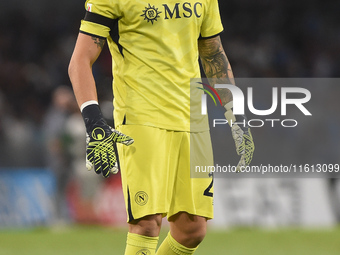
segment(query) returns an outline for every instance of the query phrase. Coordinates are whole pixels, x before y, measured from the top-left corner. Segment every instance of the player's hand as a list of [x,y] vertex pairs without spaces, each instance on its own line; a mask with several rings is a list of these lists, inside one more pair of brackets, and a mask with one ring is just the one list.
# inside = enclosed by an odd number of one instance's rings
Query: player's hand
[[237,166],[236,171],[239,172],[246,166],[250,165],[253,155],[255,148],[252,135],[248,124],[246,116],[242,115],[234,115],[232,111],[232,107],[227,106],[225,116],[228,122],[231,127],[232,136],[234,140],[237,154],[241,157],[239,161]]
[[131,145],[134,141],[132,138],[119,132],[108,125],[102,116],[98,105],[91,105],[84,108],[82,112],[86,126],[87,133],[86,138],[86,166],[88,170],[94,169],[97,174],[102,174],[106,179],[111,173],[115,174],[119,172],[116,153],[115,148],[115,143],[121,143],[127,145]]

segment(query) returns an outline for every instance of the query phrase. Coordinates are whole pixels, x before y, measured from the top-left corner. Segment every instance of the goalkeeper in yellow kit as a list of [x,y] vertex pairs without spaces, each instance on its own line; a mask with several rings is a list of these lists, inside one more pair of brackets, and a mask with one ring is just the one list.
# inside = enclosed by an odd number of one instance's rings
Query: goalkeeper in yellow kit
[[[107,177],[112,173],[117,173],[118,169],[114,145],[117,143],[125,202],[129,226],[125,255],[152,254],[193,254],[199,244],[206,234],[207,220],[213,218],[213,183],[211,177],[201,178],[190,178],[190,165],[213,165],[213,158],[207,117],[199,114],[191,116],[190,111],[192,105],[190,78],[200,78],[200,72],[198,60],[200,56],[205,73],[212,83],[233,83],[233,77],[230,65],[222,47],[219,35],[223,29],[220,18],[217,0],[156,1],[108,0],[89,0],[85,2],[86,14],[81,23],[80,31],[69,67],[69,74],[77,100],[85,122],[87,133],[87,169],[94,168],[95,172]],[[96,92],[96,86],[92,71],[92,65],[99,55],[106,41],[112,56],[115,129],[107,125],[101,114]],[[250,163],[254,148],[249,128],[230,123],[243,120],[244,116],[234,116],[232,112],[232,96],[229,90],[217,89],[226,110],[226,117],[229,121],[238,154],[241,156],[239,167]],[[167,216],[170,224],[169,234],[156,251],[162,218]]]

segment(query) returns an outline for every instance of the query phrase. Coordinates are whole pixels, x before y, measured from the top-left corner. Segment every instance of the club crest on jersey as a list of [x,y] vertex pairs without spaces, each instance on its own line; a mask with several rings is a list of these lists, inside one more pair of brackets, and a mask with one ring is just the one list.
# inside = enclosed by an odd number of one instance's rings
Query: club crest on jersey
[[151,6],[149,3],[147,8],[146,6],[144,11],[143,9],[143,14],[139,16],[141,16],[145,18],[143,19],[148,21],[147,22],[151,21],[152,25],[154,21],[157,21],[157,18],[161,17],[159,15],[161,12],[158,11],[158,8],[155,8],[155,6]]

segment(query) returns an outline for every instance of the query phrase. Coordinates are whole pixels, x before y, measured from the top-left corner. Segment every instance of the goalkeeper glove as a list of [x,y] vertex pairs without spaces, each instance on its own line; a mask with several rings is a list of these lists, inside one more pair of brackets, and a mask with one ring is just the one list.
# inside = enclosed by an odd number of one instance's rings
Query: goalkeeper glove
[[98,104],[96,102],[93,104],[91,104],[84,107],[81,112],[85,123],[87,133],[86,136],[86,166],[89,171],[94,167],[94,171],[98,174],[102,173],[102,174],[106,179],[110,173],[116,174],[118,171],[118,166],[114,143],[121,143],[127,145],[133,144],[134,140],[130,137],[123,134],[109,126],[104,119]]
[[232,110],[233,104],[233,100],[224,106],[226,110],[225,116],[231,128],[232,136],[234,140],[237,154],[241,157],[236,169],[237,172],[239,172],[245,167],[249,165],[252,159],[255,147],[249,126],[245,115],[234,115]]

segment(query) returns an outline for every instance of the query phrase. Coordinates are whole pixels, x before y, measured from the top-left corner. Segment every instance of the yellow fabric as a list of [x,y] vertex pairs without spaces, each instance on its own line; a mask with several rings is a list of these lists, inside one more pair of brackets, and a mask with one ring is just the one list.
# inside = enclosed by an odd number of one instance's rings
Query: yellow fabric
[[200,36],[207,37],[219,34],[223,29],[220,18],[217,0],[186,0],[161,2],[154,0],[125,1],[119,0],[87,0],[85,6],[87,10],[113,20],[118,19],[119,42],[122,49],[121,53],[108,28],[101,25],[96,25],[88,21],[82,21],[80,30],[87,33],[107,37],[113,60],[113,73],[114,79],[113,84],[115,112],[114,116],[116,124],[121,124],[126,116],[126,124],[133,124],[153,126],[170,130],[187,131],[201,131],[208,130],[207,115],[197,115],[198,118],[204,119],[204,121],[197,120],[200,125],[195,126],[195,130],[190,129],[190,78],[200,78],[200,72],[198,58],[198,48],[197,41]]
[[156,253],[156,255],[187,255],[194,254],[194,253],[197,248],[188,248],[184,246],[179,243],[171,236],[170,231],[167,236],[162,243],[158,249]]
[[133,138],[135,142],[129,146],[125,146],[117,144],[119,154],[123,189],[128,217],[128,221],[140,218],[144,216],[160,213],[169,217],[181,211],[209,218],[213,218],[213,194],[212,179],[207,173],[201,173],[199,177],[206,177],[204,178],[191,178],[190,173],[190,167],[195,170],[195,166],[209,165],[213,165],[213,158],[209,131],[196,133],[172,131],[141,125],[123,125],[118,127],[119,131]]
[[155,251],[157,246],[158,241],[158,237],[152,237],[144,236],[132,233],[128,233],[127,238],[126,244],[125,255],[155,255]]

